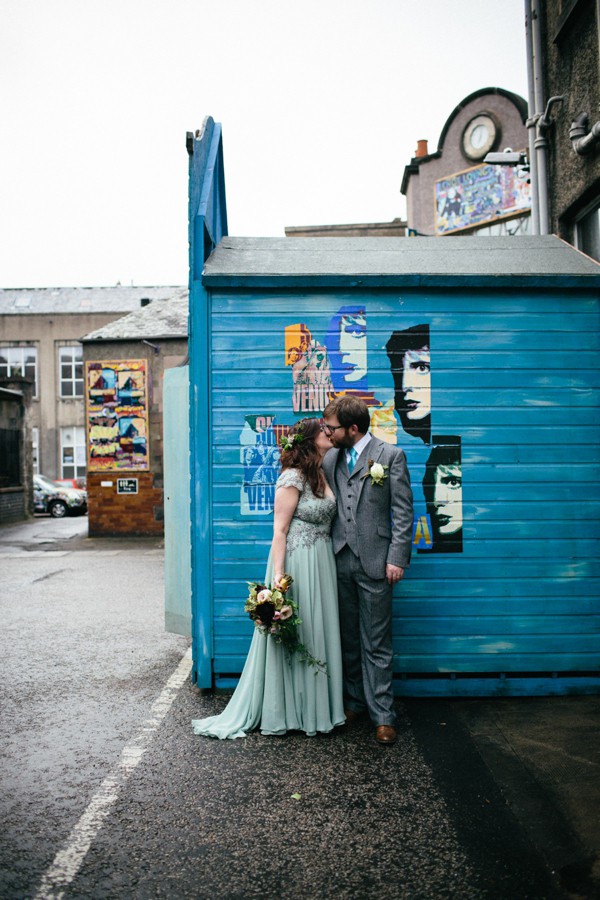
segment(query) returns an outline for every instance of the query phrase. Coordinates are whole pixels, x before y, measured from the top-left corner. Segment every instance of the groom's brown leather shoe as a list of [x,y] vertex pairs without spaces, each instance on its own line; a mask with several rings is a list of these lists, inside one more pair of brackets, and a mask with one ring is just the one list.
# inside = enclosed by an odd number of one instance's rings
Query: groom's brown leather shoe
[[397,737],[395,730],[392,726],[382,725],[376,727],[376,741],[382,744],[392,744],[396,741]]
[[346,725],[354,724],[359,717],[359,714],[352,710],[348,709],[344,709],[344,713],[346,717]]

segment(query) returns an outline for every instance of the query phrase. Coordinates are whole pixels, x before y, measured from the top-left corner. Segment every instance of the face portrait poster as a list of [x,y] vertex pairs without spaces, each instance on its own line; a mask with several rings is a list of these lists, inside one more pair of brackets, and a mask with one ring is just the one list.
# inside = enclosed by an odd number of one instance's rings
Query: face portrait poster
[[145,360],[111,361],[86,362],[85,386],[88,451],[88,471],[114,471],[124,469],[144,470],[149,468],[148,449],[148,420],[147,365]]
[[463,525],[461,437],[455,434],[433,434],[435,419],[435,392],[432,380],[432,345],[435,329],[427,322],[408,319],[380,318],[373,335],[369,335],[369,314],[366,304],[345,304],[332,306],[317,327],[310,314],[282,326],[283,357],[278,384],[284,386],[285,410],[255,411],[245,415],[239,438],[239,450],[242,473],[239,511],[242,516],[265,516],[273,513],[277,478],[280,472],[280,439],[294,423],[306,416],[319,418],[330,401],[341,395],[350,394],[363,400],[369,409],[372,436],[404,449],[409,467],[414,503],[413,546],[418,553],[461,553],[463,549]]
[[459,436],[432,436],[431,451],[426,462],[422,485],[426,504],[431,540],[430,545],[418,546],[418,552],[462,552],[462,532],[463,526],[461,440]]

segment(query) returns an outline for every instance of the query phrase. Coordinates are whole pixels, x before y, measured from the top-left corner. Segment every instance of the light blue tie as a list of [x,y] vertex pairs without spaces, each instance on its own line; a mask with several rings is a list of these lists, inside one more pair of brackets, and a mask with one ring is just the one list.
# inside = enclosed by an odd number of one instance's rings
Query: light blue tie
[[353,472],[358,456],[358,454],[355,448],[351,447],[349,450],[349,454],[350,458],[348,462],[348,470],[350,474]]

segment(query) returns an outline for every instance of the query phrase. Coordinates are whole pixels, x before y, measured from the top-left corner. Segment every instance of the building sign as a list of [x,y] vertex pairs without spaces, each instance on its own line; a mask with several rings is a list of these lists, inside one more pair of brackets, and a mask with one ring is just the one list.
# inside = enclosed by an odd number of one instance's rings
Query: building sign
[[138,478],[117,478],[117,494],[138,494]]
[[435,228],[436,236],[500,220],[509,217],[529,212],[531,208],[530,186],[528,182],[528,174],[523,172],[521,168],[495,165],[480,165],[435,181]]
[[148,469],[148,432],[147,364],[145,360],[111,361],[86,362],[86,413],[88,464],[88,472],[125,469]]

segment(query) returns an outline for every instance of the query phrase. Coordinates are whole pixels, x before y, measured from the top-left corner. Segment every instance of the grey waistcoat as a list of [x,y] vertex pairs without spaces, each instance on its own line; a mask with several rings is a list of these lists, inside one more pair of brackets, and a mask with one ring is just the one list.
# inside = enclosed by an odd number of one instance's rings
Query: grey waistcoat
[[345,450],[342,450],[343,456],[336,468],[336,482],[339,494],[338,511],[338,528],[342,526],[345,542],[356,556],[359,556],[359,545],[357,532],[356,515],[360,484],[358,465],[356,465],[351,477],[348,472]]

